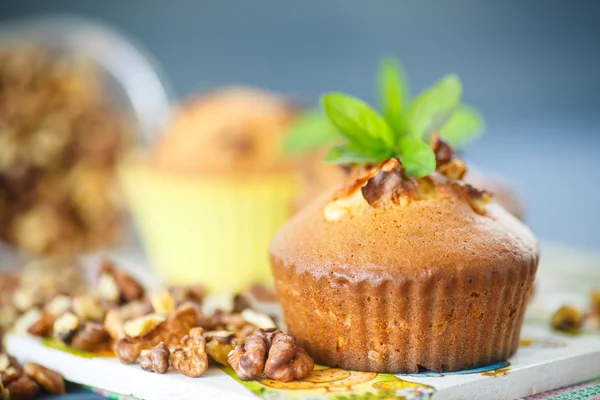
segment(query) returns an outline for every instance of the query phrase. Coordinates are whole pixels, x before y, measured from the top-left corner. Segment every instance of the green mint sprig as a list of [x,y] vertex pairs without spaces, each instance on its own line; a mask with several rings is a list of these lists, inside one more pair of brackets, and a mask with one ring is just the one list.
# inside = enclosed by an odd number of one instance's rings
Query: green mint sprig
[[339,93],[333,93],[322,96],[321,100],[324,111],[332,123],[347,140],[345,144],[335,147],[327,154],[325,161],[345,164],[350,163],[377,163],[393,157],[399,157],[408,176],[421,177],[427,175],[435,170],[436,164],[435,155],[426,143],[419,138],[394,130],[385,119],[365,103],[353,97]]
[[[401,136],[407,133],[416,138],[428,140],[433,132],[437,132],[455,148],[460,148],[480,135],[484,128],[484,121],[480,114],[472,107],[459,103],[462,92],[460,81],[455,75],[449,75],[419,95],[409,105],[410,93],[406,76],[402,67],[395,58],[387,57],[381,60],[377,75],[377,83],[379,103],[382,115],[392,131]],[[293,123],[284,143],[284,151],[288,154],[300,154],[317,149],[339,140],[344,136],[321,111],[312,109],[303,114]],[[356,145],[351,145],[352,152],[338,149],[339,157],[346,159],[365,159],[364,154],[371,151],[359,150]],[[376,153],[385,153],[385,151],[377,151]],[[333,153],[330,158],[335,159]]]

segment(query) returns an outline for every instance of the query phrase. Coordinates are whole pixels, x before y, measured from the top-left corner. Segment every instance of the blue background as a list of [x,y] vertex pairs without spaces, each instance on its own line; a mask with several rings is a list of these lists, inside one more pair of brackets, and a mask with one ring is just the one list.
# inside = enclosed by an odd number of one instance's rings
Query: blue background
[[156,56],[172,81],[176,94],[183,96],[222,84],[243,83],[258,85],[313,101],[321,93],[335,88],[373,101],[373,77],[378,57],[383,54],[396,54],[406,66],[414,92],[448,72],[457,72],[464,81],[466,101],[477,106],[487,118],[488,129],[485,137],[468,149],[467,157],[484,169],[498,172],[515,183],[527,201],[527,221],[542,239],[566,242],[584,247],[600,249],[600,215],[598,211],[600,158],[597,154],[600,148],[600,77],[600,2],[538,0],[532,1],[440,0],[436,1],[350,0],[293,0],[134,1],[6,0],[0,2],[0,21],[50,12],[65,12],[88,15],[106,21],[132,35]]

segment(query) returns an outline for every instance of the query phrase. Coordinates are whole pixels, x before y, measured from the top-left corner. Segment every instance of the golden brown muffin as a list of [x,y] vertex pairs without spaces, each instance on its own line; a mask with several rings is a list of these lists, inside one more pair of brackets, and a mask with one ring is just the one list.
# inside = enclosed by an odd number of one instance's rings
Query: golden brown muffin
[[293,164],[281,155],[282,141],[288,125],[297,116],[297,110],[284,100],[272,94],[254,89],[241,87],[231,87],[216,91],[202,98],[190,100],[176,112],[164,135],[156,144],[151,152],[151,166],[172,172],[195,173],[212,173],[225,174],[282,172],[291,168]]
[[326,193],[288,222],[277,234],[271,243],[270,254],[277,292],[288,329],[317,363],[353,370],[386,372],[451,371],[478,367],[507,359],[516,351],[525,308],[538,263],[538,248],[536,240],[528,228],[482,192],[461,181],[465,165],[451,157],[439,157],[437,171],[426,177],[418,179],[405,177],[398,159],[391,159],[378,166],[367,168],[345,186]]

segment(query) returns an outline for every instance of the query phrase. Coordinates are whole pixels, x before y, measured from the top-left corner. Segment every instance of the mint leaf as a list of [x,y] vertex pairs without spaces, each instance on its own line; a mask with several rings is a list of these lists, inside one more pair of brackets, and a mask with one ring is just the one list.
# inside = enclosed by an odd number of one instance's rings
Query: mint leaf
[[403,122],[402,115],[409,98],[409,93],[407,80],[403,69],[395,58],[391,57],[385,57],[380,63],[377,75],[377,82],[380,107],[386,120],[391,128],[397,133],[403,132]]
[[324,159],[323,161],[341,164],[368,163],[374,163],[379,162],[394,156],[392,151],[384,149],[376,149],[362,148],[351,142],[340,146],[334,147],[331,149]]
[[462,104],[453,114],[451,118],[443,125],[439,131],[442,138],[449,142],[452,147],[459,148],[478,137],[479,137],[483,130],[485,125],[483,117],[472,107]]
[[405,116],[406,127],[409,134],[413,137],[419,139],[429,137],[432,133],[437,131],[448,121],[459,104],[462,93],[462,86],[459,79],[456,75],[452,74],[446,76],[429,88],[421,93],[409,106]]
[[321,99],[324,110],[331,121],[344,136],[362,147],[371,147],[379,142],[382,142],[389,147],[393,147],[395,143],[395,138],[394,134],[384,119],[380,116],[365,103],[354,97],[339,93],[324,94]]
[[410,136],[404,136],[399,139],[398,150],[401,162],[405,170],[406,176],[417,177],[422,177],[427,175],[434,171],[436,167],[436,161],[434,152],[429,147],[429,146],[420,140]]
[[313,109],[303,113],[293,121],[288,130],[283,145],[283,151],[287,154],[297,154],[304,153],[321,148],[329,143],[341,138],[340,134],[327,117],[321,110]]

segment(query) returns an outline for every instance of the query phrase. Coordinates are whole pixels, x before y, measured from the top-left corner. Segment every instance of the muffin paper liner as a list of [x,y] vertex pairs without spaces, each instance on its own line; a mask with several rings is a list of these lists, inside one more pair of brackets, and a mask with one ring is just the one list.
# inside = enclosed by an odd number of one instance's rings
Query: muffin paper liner
[[208,177],[176,175],[155,171],[140,165],[129,163],[120,168],[121,181],[142,240],[154,266],[167,283],[175,285],[202,284],[212,291],[236,291],[246,287],[253,282],[264,282],[272,279],[268,263],[268,247],[271,237],[289,216],[290,205],[296,190],[297,178],[292,174],[286,174],[240,177]]
[[293,267],[273,258],[273,265],[276,287],[288,329],[317,363],[352,370],[415,373],[424,370],[442,372],[473,368],[506,360],[516,351],[525,310],[535,275],[536,265],[506,265],[490,268],[430,269],[415,277],[397,275],[397,280],[389,277],[379,281],[365,273],[348,275],[338,272],[327,273],[328,269],[300,273]]

